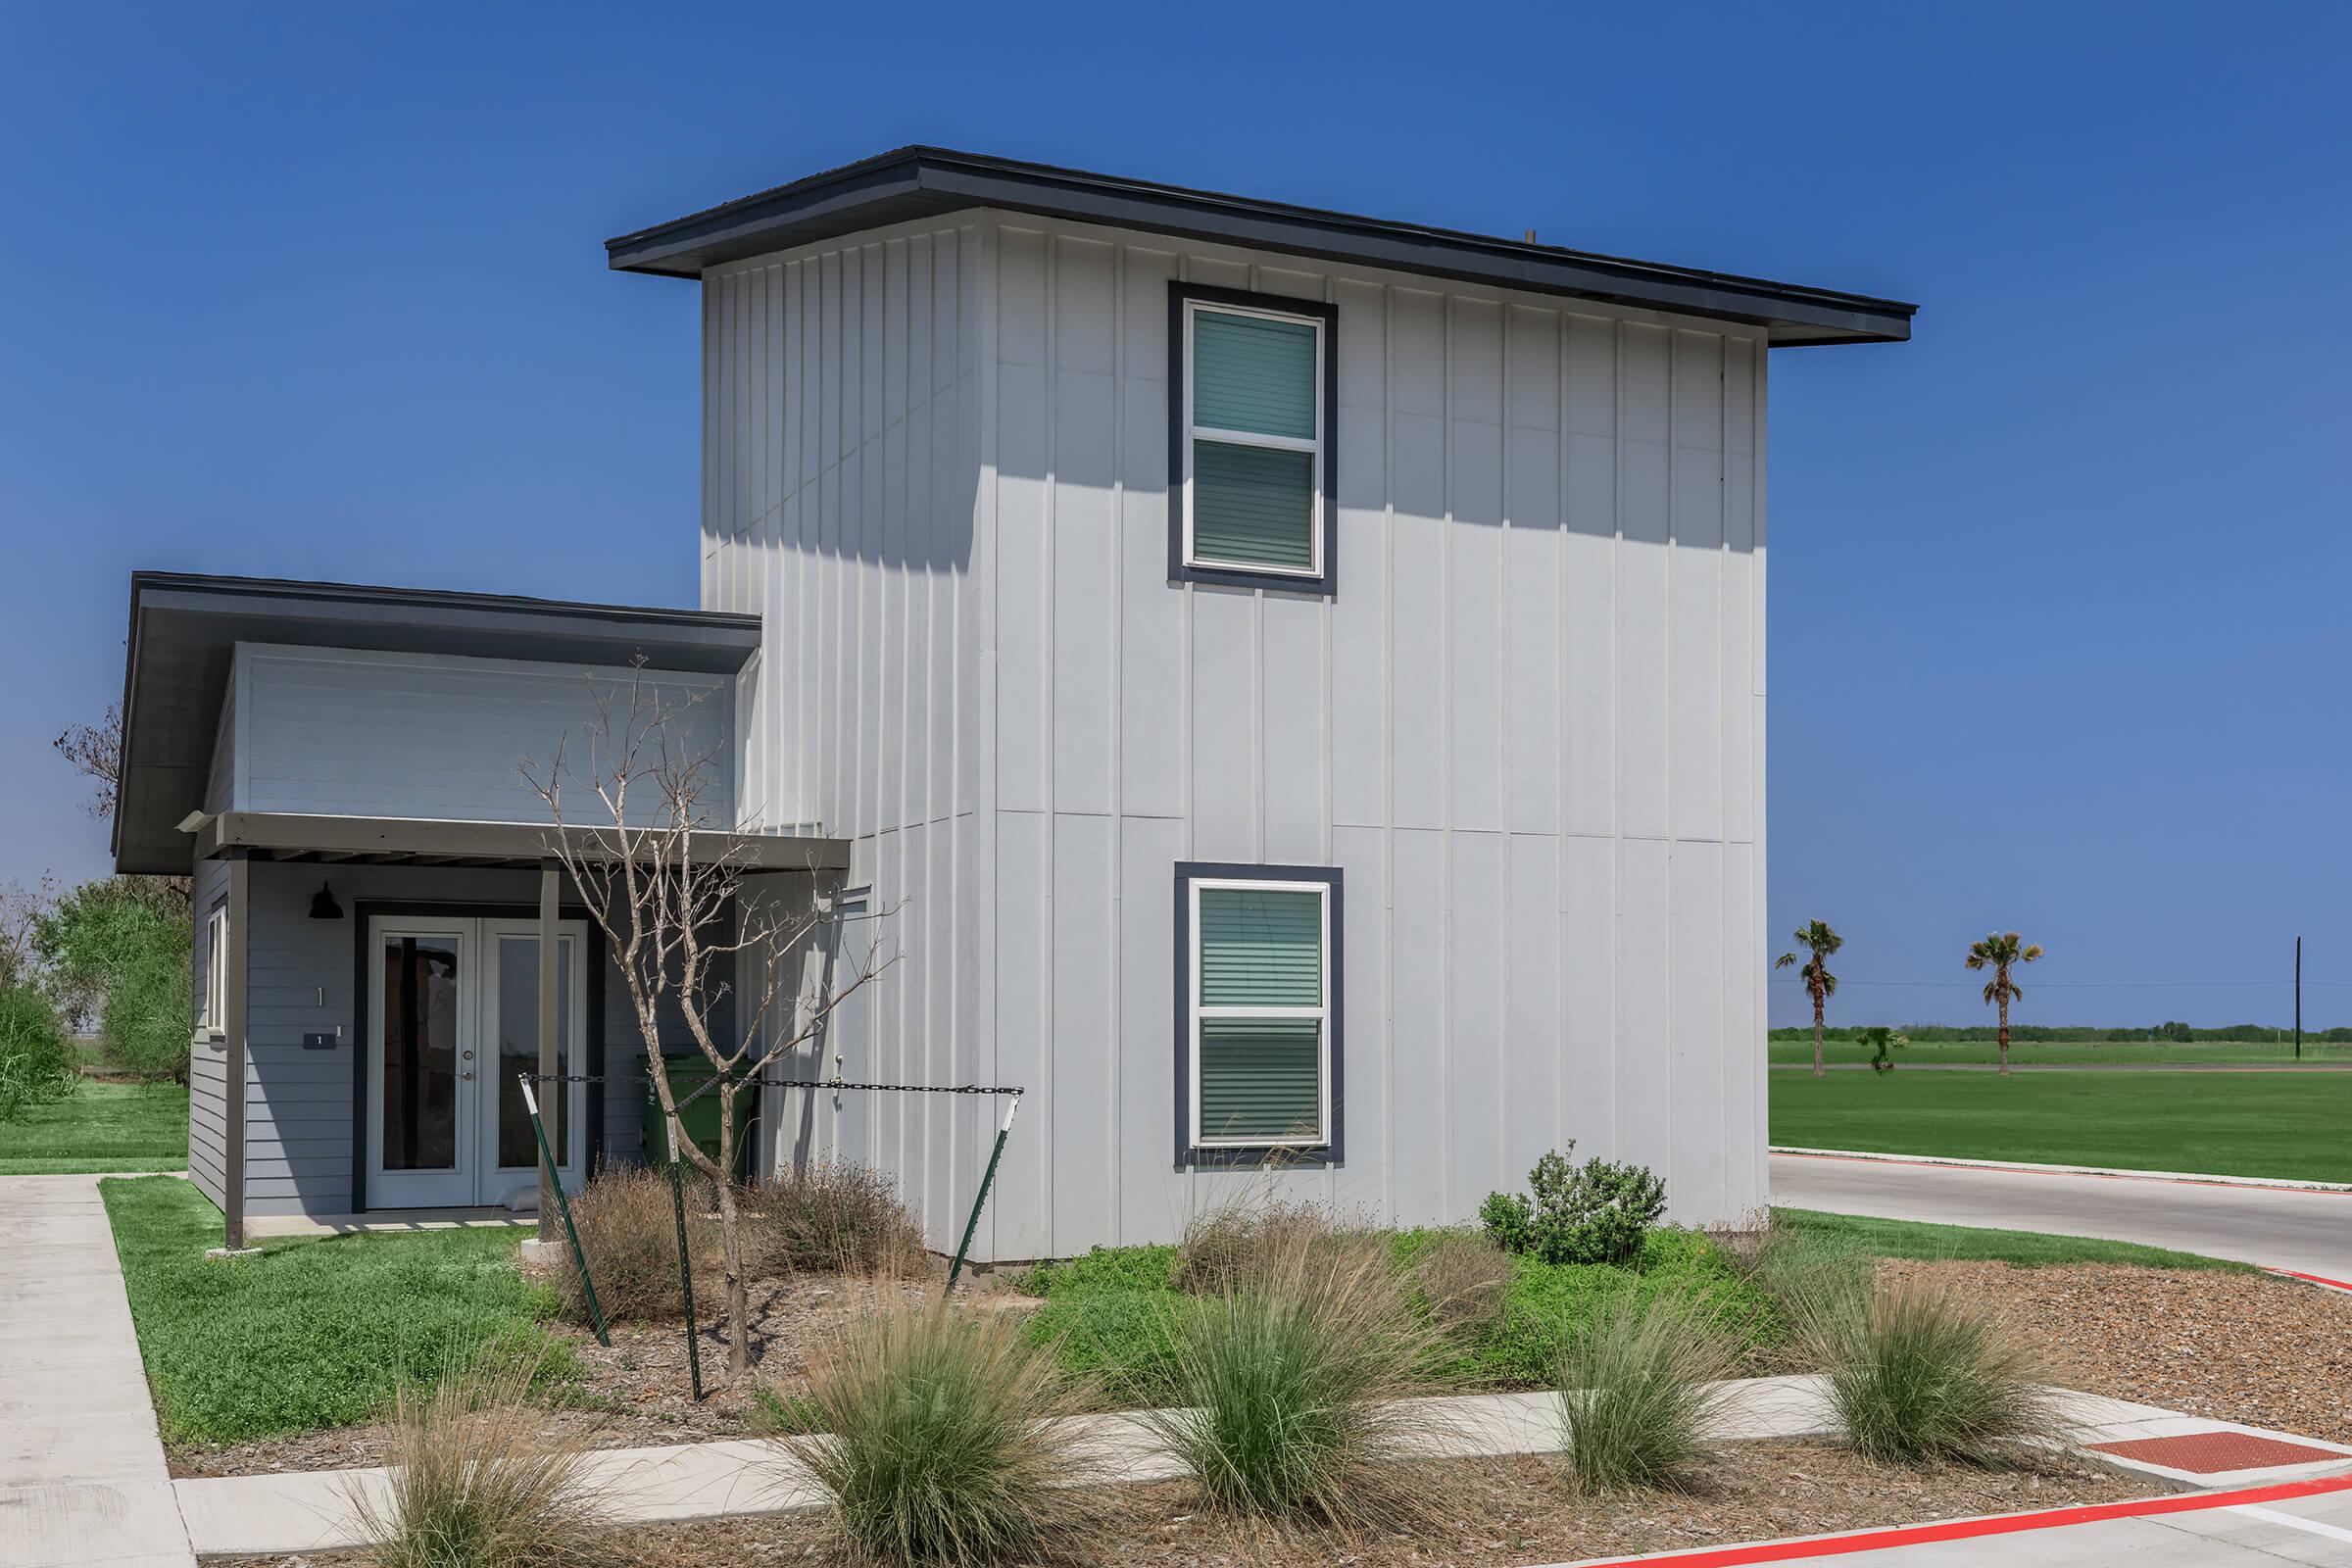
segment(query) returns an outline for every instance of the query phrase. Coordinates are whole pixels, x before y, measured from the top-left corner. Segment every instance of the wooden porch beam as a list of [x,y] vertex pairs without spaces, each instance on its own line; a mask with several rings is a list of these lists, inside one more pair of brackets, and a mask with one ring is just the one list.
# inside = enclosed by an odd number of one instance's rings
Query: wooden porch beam
[[[560,956],[562,863],[550,858],[540,862],[537,1043],[539,1084],[537,1090],[545,1114],[556,1122],[556,1135],[567,1140],[583,1136],[583,1130],[568,1126],[561,1112],[568,1106],[568,1086],[550,1082],[559,1071]],[[554,1178],[544,1159],[540,1163],[538,1213],[538,1241],[544,1246],[554,1245],[557,1197]]]

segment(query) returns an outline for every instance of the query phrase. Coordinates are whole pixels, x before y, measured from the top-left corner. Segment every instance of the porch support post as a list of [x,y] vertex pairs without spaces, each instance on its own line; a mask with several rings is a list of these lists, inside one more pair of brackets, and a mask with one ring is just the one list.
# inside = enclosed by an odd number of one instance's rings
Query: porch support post
[[[570,1125],[568,1086],[550,1082],[558,1071],[560,998],[559,975],[561,863],[546,858],[540,866],[537,1019],[539,1093],[543,1102],[557,1109],[557,1121],[567,1151],[570,1141],[584,1137],[584,1130]],[[548,1160],[540,1164],[538,1210],[538,1241],[545,1246],[556,1243],[556,1179]]]
[[227,874],[223,997],[226,1054],[225,1070],[224,1250],[233,1254],[245,1247],[246,1148],[248,1054],[248,965],[250,923],[250,862],[244,850],[226,851]]

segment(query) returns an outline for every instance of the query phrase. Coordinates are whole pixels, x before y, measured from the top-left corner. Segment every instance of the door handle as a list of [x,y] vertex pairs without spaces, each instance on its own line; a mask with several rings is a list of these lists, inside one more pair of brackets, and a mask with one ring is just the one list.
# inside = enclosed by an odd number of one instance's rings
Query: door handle
[[469,1070],[466,1070],[459,1074],[460,1079],[466,1081],[470,1081],[474,1079],[475,1075],[473,1071]]

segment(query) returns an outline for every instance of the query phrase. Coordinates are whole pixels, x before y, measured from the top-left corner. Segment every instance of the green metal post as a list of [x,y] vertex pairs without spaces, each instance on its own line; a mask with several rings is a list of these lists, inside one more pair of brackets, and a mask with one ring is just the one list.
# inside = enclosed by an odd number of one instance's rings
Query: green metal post
[[679,1251],[679,1263],[684,1309],[686,1342],[694,1400],[700,1402],[705,1396],[700,1371],[698,1339],[691,1275],[691,1254],[682,1196],[682,1175],[677,1146],[676,1119],[665,1115],[664,1124],[667,1137],[668,1160]]
[[610,1337],[594,1289],[586,1259],[571,1216],[529,1075],[518,1075],[522,1092],[535,1133],[546,1172],[555,1195],[578,1272],[596,1335],[601,1346],[610,1348]]
[[994,1147],[954,1260],[945,1293],[952,1293],[957,1283],[975,1232],[977,1223],[996,1175],[1019,1102],[1019,1095],[1011,1097],[1004,1123],[995,1141]]

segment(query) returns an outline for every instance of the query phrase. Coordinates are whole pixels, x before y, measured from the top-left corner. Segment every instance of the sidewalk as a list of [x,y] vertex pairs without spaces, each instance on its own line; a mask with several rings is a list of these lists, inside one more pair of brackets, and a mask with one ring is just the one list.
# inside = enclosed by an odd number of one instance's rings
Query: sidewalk
[[109,1224],[92,1175],[0,1177],[0,1347],[5,1347],[6,1376],[0,1379],[0,1568],[190,1568],[193,1559],[165,1463]]
[[[804,1469],[773,1445],[749,1440],[600,1451],[587,1461],[592,1486],[623,1523],[669,1522],[784,1511],[815,1505],[823,1494]],[[381,1468],[346,1471],[183,1480],[173,1483],[195,1550],[205,1556],[318,1551],[362,1544],[353,1524],[355,1490],[380,1494],[386,1479]],[[1546,1392],[1434,1398],[1428,1453],[1442,1458],[1555,1451],[1560,1445],[1553,1396]],[[2286,1437],[2096,1396],[2063,1392],[2060,1410],[2075,1443],[2085,1447],[2235,1438],[2281,1444]],[[1719,1442],[1826,1434],[1834,1427],[1818,1377],[1788,1376],[1740,1380],[1710,1436]],[[1129,1416],[1081,1417],[1100,1482],[1130,1482],[1168,1479],[1180,1471]],[[2352,1447],[2311,1445],[2279,1469],[2204,1475],[2174,1465],[2103,1451],[2106,1461],[2148,1477],[2152,1494],[2243,1479],[2294,1479],[2352,1465]]]

